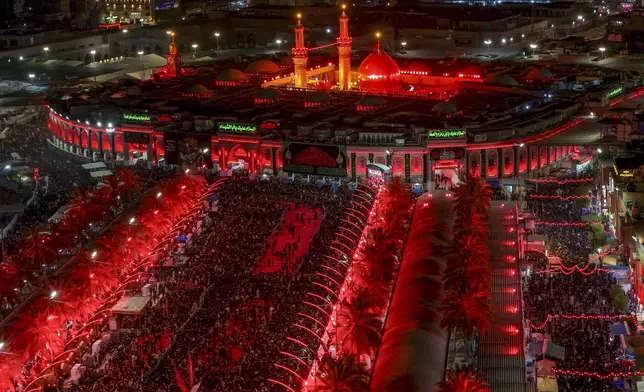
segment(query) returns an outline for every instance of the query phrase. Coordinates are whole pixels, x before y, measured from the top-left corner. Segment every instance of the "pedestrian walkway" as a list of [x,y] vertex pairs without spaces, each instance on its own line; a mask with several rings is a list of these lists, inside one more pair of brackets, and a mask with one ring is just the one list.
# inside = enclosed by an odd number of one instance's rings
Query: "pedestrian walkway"
[[294,274],[301,259],[308,251],[310,244],[322,221],[322,210],[295,205],[294,203],[284,203],[287,209],[277,230],[269,240],[267,249],[262,259],[258,264],[254,271],[256,274],[286,271]]

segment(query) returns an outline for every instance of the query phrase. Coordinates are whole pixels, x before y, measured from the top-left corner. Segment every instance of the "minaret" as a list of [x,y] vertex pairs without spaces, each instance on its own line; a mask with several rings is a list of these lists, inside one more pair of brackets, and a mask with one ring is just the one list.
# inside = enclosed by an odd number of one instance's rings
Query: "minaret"
[[174,32],[170,33],[171,41],[169,45],[169,54],[167,59],[166,74],[167,75],[172,77],[176,77],[181,76],[181,57],[178,51],[177,45],[174,40]]
[[344,90],[351,88],[351,61],[350,56],[352,39],[349,35],[349,28],[348,24],[349,20],[345,12],[345,4],[342,7],[342,14],[339,19],[340,25],[340,34],[337,40],[338,52],[339,56],[338,67],[339,89]]
[[292,49],[293,61],[295,65],[295,87],[300,88],[307,88],[307,73],[308,49],[304,44],[304,27],[301,23],[301,14],[297,14],[298,22],[294,29],[295,35],[295,47]]

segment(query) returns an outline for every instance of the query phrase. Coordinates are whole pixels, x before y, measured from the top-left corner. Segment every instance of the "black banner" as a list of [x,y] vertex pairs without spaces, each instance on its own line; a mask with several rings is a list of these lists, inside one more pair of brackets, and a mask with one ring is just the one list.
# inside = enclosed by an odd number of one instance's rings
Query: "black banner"
[[347,157],[346,146],[292,142],[285,141],[283,147],[283,170],[287,172],[326,176],[345,177],[347,173],[346,167],[347,161]]
[[464,158],[465,154],[465,149],[461,148],[435,148],[430,151],[430,155],[431,159],[435,161],[448,160],[460,159]]
[[211,136],[209,135],[172,132],[164,132],[164,150],[166,163],[176,165],[187,167],[196,166],[200,167],[203,165],[211,169],[212,165],[211,144]]

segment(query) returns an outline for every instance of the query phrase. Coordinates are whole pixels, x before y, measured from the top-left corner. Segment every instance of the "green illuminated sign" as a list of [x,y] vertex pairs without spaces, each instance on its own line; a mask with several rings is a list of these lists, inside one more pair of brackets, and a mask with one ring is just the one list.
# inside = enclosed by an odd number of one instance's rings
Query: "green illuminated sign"
[[126,114],[128,113],[124,114],[123,115],[124,120],[128,121],[143,122],[147,122],[151,121],[151,116],[149,115],[135,114]]
[[218,132],[239,133],[253,133],[257,131],[257,126],[253,124],[228,123],[227,123],[218,123]]
[[428,136],[430,138],[448,138],[446,139],[453,138],[462,138],[466,136],[466,131],[462,129],[444,129],[442,130],[430,130]]
[[623,87],[618,87],[612,90],[608,93],[608,97],[611,98],[622,93],[623,91]]

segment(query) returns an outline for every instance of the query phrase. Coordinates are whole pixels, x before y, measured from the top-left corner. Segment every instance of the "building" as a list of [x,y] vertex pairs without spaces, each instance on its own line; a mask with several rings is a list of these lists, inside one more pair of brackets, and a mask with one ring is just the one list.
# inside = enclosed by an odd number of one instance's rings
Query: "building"
[[634,7],[631,12],[626,12],[608,16],[607,35],[607,40],[611,45],[611,47],[617,47],[630,53],[640,53],[644,51],[644,45],[642,39],[644,36],[644,8],[640,7]]
[[406,48],[425,47],[429,44],[434,47],[441,48],[479,48],[486,47],[485,41],[491,41],[490,45],[499,46],[503,43],[507,45],[518,44],[530,36],[540,36],[549,26],[546,20],[534,20],[524,17],[521,13],[500,7],[466,6],[458,4],[445,4],[437,3],[411,7],[366,7],[357,12],[356,23],[362,26],[377,26],[382,29],[393,28],[392,46],[388,49],[399,49],[404,41]]
[[105,12],[104,22],[108,24],[117,23],[142,24],[147,24],[154,21],[154,17],[153,13],[154,9],[154,4],[152,0],[101,0],[101,6]]

